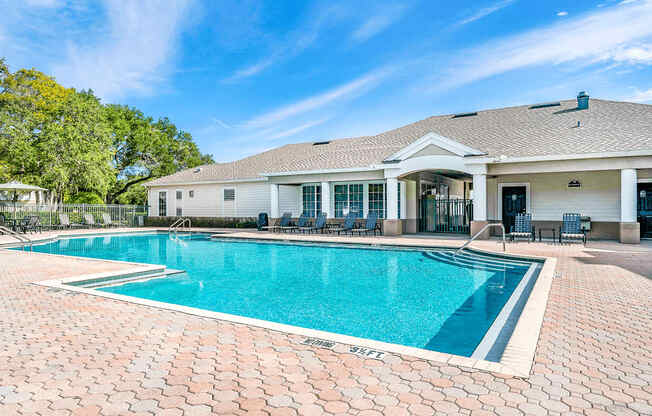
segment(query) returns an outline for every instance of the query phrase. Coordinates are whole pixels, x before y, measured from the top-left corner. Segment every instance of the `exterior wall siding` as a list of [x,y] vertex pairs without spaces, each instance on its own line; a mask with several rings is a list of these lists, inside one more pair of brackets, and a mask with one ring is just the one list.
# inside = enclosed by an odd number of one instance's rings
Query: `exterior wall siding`
[[[595,172],[574,172],[516,175],[505,175],[488,181],[488,217],[492,220],[499,220],[503,214],[499,212],[499,197],[498,184],[505,183],[530,183],[530,207],[532,215],[534,221],[561,221],[562,215],[568,212],[577,212],[590,217],[593,222],[620,222],[620,176],[619,171],[597,171]],[[578,180],[581,184],[581,188],[568,188],[567,183],[572,180]]]
[[[302,207],[301,209],[302,190],[301,186],[279,185],[279,214],[282,214],[286,212],[292,213],[292,217],[298,217],[301,215]],[[270,206],[269,201],[269,194],[268,197],[268,206]],[[265,212],[269,212],[269,208]]]

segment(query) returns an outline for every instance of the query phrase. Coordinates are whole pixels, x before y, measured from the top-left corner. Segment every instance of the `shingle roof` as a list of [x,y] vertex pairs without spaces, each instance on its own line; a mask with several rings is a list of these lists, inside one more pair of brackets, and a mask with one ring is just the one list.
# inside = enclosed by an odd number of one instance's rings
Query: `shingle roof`
[[[257,178],[263,173],[269,173],[368,167],[380,163],[389,156],[429,133],[433,132],[493,156],[515,157],[652,150],[652,105],[591,99],[589,109],[578,111],[575,100],[561,101],[559,106],[531,109],[529,105],[480,111],[474,116],[454,118],[450,115],[435,116],[373,136],[331,140],[329,144],[314,146],[312,142],[290,144],[233,162],[205,165],[197,174],[193,168],[151,181],[148,185],[160,185],[177,183]],[[582,127],[576,127],[579,120]]]

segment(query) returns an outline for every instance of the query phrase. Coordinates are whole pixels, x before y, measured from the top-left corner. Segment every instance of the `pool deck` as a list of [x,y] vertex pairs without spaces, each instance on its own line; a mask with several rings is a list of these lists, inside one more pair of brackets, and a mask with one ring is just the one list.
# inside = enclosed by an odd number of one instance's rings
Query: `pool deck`
[[[332,349],[303,344],[305,337],[224,321],[36,285],[30,283],[94,273],[109,273],[132,269],[133,264],[0,250],[0,415],[94,415],[312,414],[395,415],[465,414],[470,415],[652,414],[652,242],[646,241],[638,247],[610,242],[590,242],[588,246],[522,242],[507,244],[508,254],[555,257],[557,277],[553,279],[530,376],[526,378],[396,354],[385,354],[380,360],[361,357],[338,348]],[[463,244],[459,239],[427,237],[332,237],[317,235],[310,239],[382,244],[431,245],[453,247]],[[293,236],[230,230],[231,235],[243,238],[297,238]],[[474,242],[472,248],[500,252],[501,246],[495,240]],[[0,236],[0,244],[9,242],[8,237]],[[42,233],[40,237],[53,236],[59,233]],[[84,234],[89,230],[78,230],[71,233]]]

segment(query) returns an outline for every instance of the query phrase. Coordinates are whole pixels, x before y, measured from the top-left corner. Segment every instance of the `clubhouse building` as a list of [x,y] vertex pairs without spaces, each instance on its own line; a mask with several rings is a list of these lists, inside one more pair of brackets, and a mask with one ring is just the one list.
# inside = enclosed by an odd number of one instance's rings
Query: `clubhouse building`
[[545,234],[559,228],[564,213],[580,213],[591,239],[616,239],[624,243],[638,243],[642,237],[652,237],[652,105],[592,99],[582,91],[577,99],[450,115],[435,116],[378,135],[290,144],[233,162],[211,164],[183,171],[147,182],[150,216],[254,218],[263,211],[274,219],[289,211],[294,218],[304,214],[313,217],[323,211],[331,222],[343,219],[351,211],[364,219],[371,211],[378,214],[385,235],[435,232],[475,234],[488,223],[502,222],[508,231],[518,213],[530,213],[535,227]]

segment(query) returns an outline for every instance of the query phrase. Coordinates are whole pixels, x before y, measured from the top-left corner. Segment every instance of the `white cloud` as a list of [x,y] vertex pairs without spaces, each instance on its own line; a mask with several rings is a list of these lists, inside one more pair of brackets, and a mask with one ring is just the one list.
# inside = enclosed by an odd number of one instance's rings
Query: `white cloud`
[[556,14],[556,15],[561,17],[569,15],[568,14],[568,12],[566,11],[561,11]]
[[637,89],[635,89],[635,94],[626,99],[626,101],[629,101],[643,103],[652,103],[652,88],[650,88],[650,89],[642,91]]
[[447,71],[441,74],[440,79],[431,79],[437,89],[454,87],[514,70],[533,66],[544,65],[554,66],[572,62],[581,65],[601,63],[612,64],[616,62],[633,62],[649,64],[649,45],[652,40],[652,0],[645,0],[628,6],[604,9],[594,13],[567,20],[542,28],[490,42],[462,51],[450,64]]
[[270,125],[301,114],[323,107],[336,101],[353,97],[361,93],[364,89],[372,87],[391,72],[388,67],[372,72],[324,93],[313,96],[250,119],[245,125],[249,127],[258,127]]
[[638,0],[623,0],[618,4],[620,5],[624,5],[633,3],[637,1]]
[[329,120],[329,118],[321,118],[323,119],[308,122],[292,128],[273,134],[265,138],[268,140],[273,140],[286,137],[291,136],[308,129],[321,124]]
[[382,8],[366,20],[352,34],[352,38],[356,41],[363,42],[380,33],[400,19],[405,11],[405,7],[401,5],[394,5],[396,6]]
[[502,9],[512,4],[516,0],[502,0],[492,5],[478,10],[474,12],[474,13],[458,22],[457,25],[465,25],[481,19]]
[[47,8],[57,7],[61,6],[62,1],[58,0],[24,0],[26,5],[33,7],[49,7]]
[[181,0],[167,2],[163,8],[159,2],[151,0],[124,3],[116,0],[107,0],[105,4],[108,26],[104,37],[95,44],[72,42],[67,45],[67,52],[61,62],[53,65],[53,73],[61,83],[79,88],[91,88],[99,96],[106,100],[118,99],[128,94],[148,94],[164,80],[176,50],[177,39],[189,2]]

